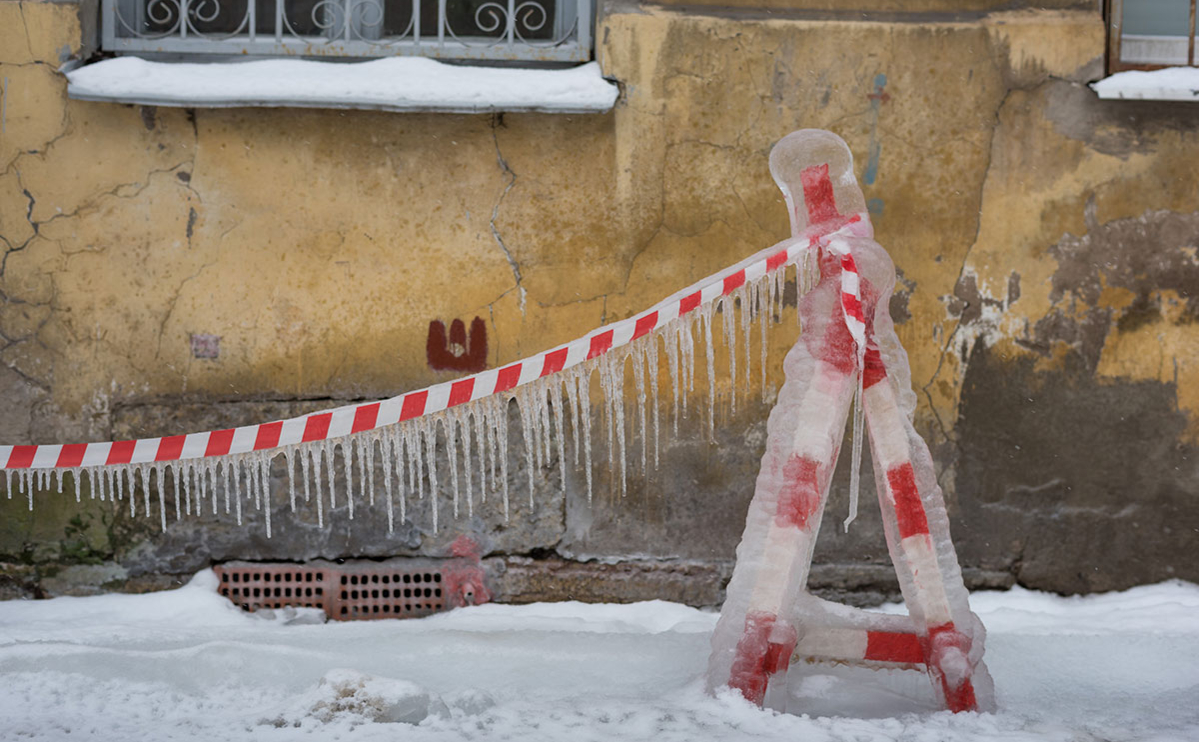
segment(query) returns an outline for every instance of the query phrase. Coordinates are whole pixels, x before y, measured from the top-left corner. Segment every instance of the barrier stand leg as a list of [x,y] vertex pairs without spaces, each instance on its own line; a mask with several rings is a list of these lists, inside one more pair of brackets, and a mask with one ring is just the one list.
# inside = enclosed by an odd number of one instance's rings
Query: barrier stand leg
[[972,652],[972,636],[982,625],[968,612],[968,599],[949,536],[942,495],[931,474],[932,466],[927,447],[899,408],[883,362],[877,350],[868,350],[863,378],[866,422],[869,428],[872,454],[875,463],[876,483],[889,549],[899,574],[909,612],[919,636],[924,660],[948,709],[956,712],[980,709],[974,676],[985,677],[985,705],[990,706],[990,678],[981,660],[981,635],[977,652]]

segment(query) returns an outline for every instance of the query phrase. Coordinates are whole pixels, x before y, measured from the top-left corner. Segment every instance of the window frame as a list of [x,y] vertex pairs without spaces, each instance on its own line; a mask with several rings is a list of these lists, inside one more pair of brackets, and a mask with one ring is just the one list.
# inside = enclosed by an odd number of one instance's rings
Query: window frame
[[[1199,0],[1189,0],[1189,24],[1185,36],[1187,48],[1187,57],[1184,63],[1166,63],[1126,62],[1121,59],[1124,39],[1123,29],[1124,15],[1124,0],[1108,0],[1107,6],[1108,14],[1108,41],[1107,74],[1111,75],[1119,72],[1132,70],[1147,71],[1180,66],[1193,67],[1197,66],[1196,53],[1196,16]],[[1173,36],[1163,36],[1161,38],[1176,38]],[[1181,34],[1178,38],[1184,38]]]
[[[274,9],[273,33],[259,33],[258,1],[248,0],[238,30],[231,34],[209,34],[195,29],[195,21],[179,22],[179,15],[186,19],[207,5],[218,9],[231,0],[101,0],[100,49],[106,52],[147,57],[196,58],[202,56],[235,59],[282,57],[296,58],[369,59],[393,56],[416,56],[447,60],[534,63],[577,63],[591,60],[595,16],[593,0],[490,0],[479,6],[474,18],[484,21],[475,28],[501,32],[498,36],[458,36],[447,21],[447,8],[457,0],[437,0],[436,35],[421,34],[420,14],[422,0],[399,0],[411,4],[411,23],[400,35],[374,39],[363,38],[359,12],[362,8],[382,8],[384,0],[322,0],[319,4],[342,14],[333,21],[335,32],[318,36],[294,33],[287,20],[286,9],[289,0],[266,0],[265,5]],[[129,24],[142,25],[142,16],[155,6],[176,10],[170,32],[139,35]],[[521,33],[539,30],[537,13],[552,3],[554,24],[549,40],[529,40]],[[137,18],[125,19],[122,14],[133,8]]]

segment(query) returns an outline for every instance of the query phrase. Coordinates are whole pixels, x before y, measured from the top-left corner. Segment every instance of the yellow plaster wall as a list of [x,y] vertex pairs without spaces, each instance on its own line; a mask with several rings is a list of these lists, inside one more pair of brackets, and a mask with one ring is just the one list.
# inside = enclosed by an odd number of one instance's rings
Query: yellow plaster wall
[[[489,325],[489,364],[510,362],[624,316],[788,234],[784,208],[765,166],[772,142],[798,127],[832,128],[851,144],[863,177],[876,150],[875,179],[863,188],[876,205],[876,234],[903,272],[908,318],[898,329],[909,350],[924,430],[951,437],[970,347],[981,338],[1006,354],[1029,353],[1018,341],[1054,306],[1052,244],[1088,230],[1087,203],[1095,224],[1163,209],[1189,213],[1199,209],[1187,185],[1199,138],[1177,127],[1130,134],[1117,122],[1075,122],[1061,95],[1090,96],[1081,83],[1099,74],[1106,30],[1098,13],[1086,10],[1008,11],[955,20],[754,19],[645,7],[603,15],[598,30],[598,59],[624,92],[613,113],[585,116],[510,114],[501,117],[308,110],[147,108],[67,100],[58,65],[81,45],[76,5],[0,0],[0,76],[7,82],[0,145],[0,336],[0,361],[32,390],[30,437],[38,441],[102,438],[113,406],[165,399],[267,399],[383,396],[449,378],[426,365],[424,347],[429,321],[481,316]],[[1171,322],[1104,347],[1098,375],[1164,380],[1162,352],[1178,360],[1183,380],[1196,375],[1194,326]],[[967,325],[954,295],[964,276],[973,276],[987,307]],[[189,352],[192,332],[221,336],[221,358],[198,361]],[[1013,302],[1005,295],[1013,271],[1020,273],[1021,296]],[[1179,401],[1192,414],[1199,398],[1189,390]],[[787,330],[772,337],[779,351],[791,341]]]

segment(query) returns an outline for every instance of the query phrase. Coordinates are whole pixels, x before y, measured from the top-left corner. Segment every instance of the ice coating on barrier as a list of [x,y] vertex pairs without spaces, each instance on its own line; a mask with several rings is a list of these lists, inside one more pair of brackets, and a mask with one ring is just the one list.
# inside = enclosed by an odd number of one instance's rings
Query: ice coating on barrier
[[[709,298],[617,348],[514,388],[375,429],[263,450],[140,464],[4,469],[7,496],[25,495],[32,510],[35,492],[69,475],[78,500],[86,488],[92,499],[122,503],[128,498],[131,514],[155,519],[163,529],[185,517],[198,517],[206,506],[213,514],[224,513],[241,525],[247,512],[260,512],[268,537],[273,532],[272,507],[313,508],[319,528],[336,507],[352,520],[361,504],[383,496],[389,533],[400,523],[424,516],[435,532],[446,516],[473,515],[475,502],[500,497],[505,518],[509,517],[509,411],[514,404],[519,434],[512,451],[524,464],[528,500],[533,507],[536,482],[550,467],[581,466],[589,501],[594,491],[593,431],[607,444],[609,479],[618,494],[625,494],[629,475],[642,474],[659,462],[663,413],[676,435],[679,417],[700,413],[711,437],[719,407],[735,410],[738,395],[746,395],[756,359],[765,382],[767,326],[781,319],[783,287],[792,262],[784,259],[758,275]],[[728,355],[728,381],[714,362],[714,343],[721,343]],[[697,390],[696,342],[704,344],[701,378],[709,387]],[[795,264],[801,290],[809,284],[811,265]],[[281,475],[286,478],[286,495],[271,483]],[[760,358],[754,359],[751,340],[759,334]],[[139,509],[130,495],[141,492],[145,503]],[[786,253],[786,242],[762,253]],[[299,420],[330,416],[327,410]],[[564,489],[568,480],[563,469],[560,480]]]
[[[826,131],[800,131],[785,137],[771,154],[771,171],[786,197],[795,234],[816,238],[811,251],[819,266],[819,282],[797,304],[803,333],[784,360],[785,382],[769,418],[767,444],[720,619],[714,633],[706,680],[709,691],[728,686],[756,704],[781,709],[785,706],[787,673],[793,655],[816,661],[926,669],[943,704],[952,711],[989,710],[994,705],[991,680],[982,659],[985,636],[980,622],[971,615],[930,453],[910,422],[914,403],[907,360],[888,313],[896,272],[887,252],[875,242],[861,194],[852,176],[852,158],[843,141]],[[854,449],[860,449],[862,417],[868,429],[876,482],[889,548],[911,616],[902,619],[818,601],[805,591],[812,555],[851,406],[855,408]]]

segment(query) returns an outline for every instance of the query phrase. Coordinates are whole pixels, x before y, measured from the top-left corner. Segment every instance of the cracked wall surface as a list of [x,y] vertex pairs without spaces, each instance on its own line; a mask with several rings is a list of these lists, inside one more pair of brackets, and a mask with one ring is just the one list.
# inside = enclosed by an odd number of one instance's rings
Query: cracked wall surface
[[[902,273],[892,308],[920,399],[916,425],[933,447],[970,584],[1078,591],[1113,588],[1175,576],[1197,580],[1194,446],[1199,439],[1199,326],[1196,322],[1199,122],[1187,104],[1100,102],[1084,85],[1101,74],[1105,29],[1095,3],[925,2],[766,2],[705,9],[609,4],[597,27],[597,59],[623,90],[616,109],[606,115],[437,115],[323,110],[156,108],[71,101],[58,67],[85,51],[87,13],[75,4],[0,0],[0,401],[0,443],[72,442],[178,433],[260,421],[403,391],[454,378],[430,368],[423,352],[430,320],[485,319],[490,367],[511,362],[625,317],[787,235],[786,208],[765,167],[771,144],[797,127],[831,128],[852,147],[879,239]],[[457,525],[485,543],[502,596],[592,596],[649,597],[718,603],[756,474],[770,398],[795,327],[785,319],[768,337],[773,360],[764,398],[724,415],[712,444],[700,417],[686,420],[655,474],[635,478],[623,500],[602,470],[596,501],[558,491],[555,471],[537,475],[546,504],[519,524],[485,511]],[[95,588],[53,581],[61,568],[100,562],[108,587],[159,587],[216,559],[438,554],[448,542],[417,521],[389,535],[368,518],[324,532],[280,510],[274,540],[215,518],[157,529],[104,508],[57,505],[26,513],[21,502],[0,499],[0,559],[13,590],[39,594]],[[894,593],[877,513],[866,507],[852,531],[822,533],[813,580],[831,592],[878,596]],[[217,358],[195,357],[192,335],[218,339]],[[830,508],[843,511],[849,473],[841,471]]]

